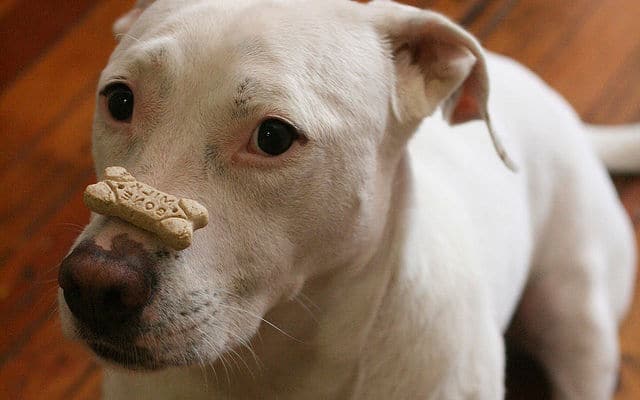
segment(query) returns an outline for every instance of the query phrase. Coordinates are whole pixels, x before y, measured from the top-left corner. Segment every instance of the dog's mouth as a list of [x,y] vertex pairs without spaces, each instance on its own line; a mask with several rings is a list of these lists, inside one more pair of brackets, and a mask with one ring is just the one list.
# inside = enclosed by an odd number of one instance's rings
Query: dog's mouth
[[103,361],[114,366],[135,371],[151,371],[190,364],[194,360],[193,356],[188,349],[168,348],[166,344],[158,343],[158,346],[151,346],[147,343],[139,344],[137,339],[139,335],[132,335],[116,337],[114,336],[96,335],[85,329],[79,328],[77,332],[81,341],[82,341],[89,347],[91,351]]
[[92,351],[99,357],[108,362],[113,363],[128,369],[137,370],[154,370],[166,367],[154,357],[148,349],[127,344],[115,345],[109,343],[96,341],[94,342],[87,342]]
[[[216,310],[192,311],[196,307],[204,307],[202,301],[210,301],[205,299],[199,302],[183,302],[180,309],[174,304],[148,308],[144,314],[123,324],[110,325],[106,323],[101,324],[94,321],[90,324],[77,319],[70,313],[64,313],[68,336],[83,343],[108,367],[143,372],[215,362],[231,341],[229,337],[219,332],[226,332],[225,327],[219,328],[214,317]],[[167,308],[174,313],[166,313]]]
[[86,329],[79,327],[78,332],[81,340],[91,349],[94,354],[104,361],[115,366],[131,370],[159,370],[171,366],[171,364],[165,360],[161,360],[150,348],[136,345],[133,336],[112,337],[95,335]]

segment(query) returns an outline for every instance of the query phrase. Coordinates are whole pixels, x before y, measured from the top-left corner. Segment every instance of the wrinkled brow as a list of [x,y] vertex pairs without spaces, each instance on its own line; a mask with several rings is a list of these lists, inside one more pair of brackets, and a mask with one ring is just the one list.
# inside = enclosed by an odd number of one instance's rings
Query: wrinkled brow
[[179,64],[169,45],[166,39],[141,42],[139,42],[123,52],[115,64],[121,66],[114,69],[117,75],[127,75],[131,78],[143,78],[147,75],[153,75],[155,80],[157,80],[165,93],[169,92],[173,86],[174,77],[178,73],[177,69]]
[[235,118],[241,118],[246,116],[249,112],[250,105],[249,104],[255,93],[258,86],[257,81],[251,78],[244,78],[236,87],[234,94],[232,116]]

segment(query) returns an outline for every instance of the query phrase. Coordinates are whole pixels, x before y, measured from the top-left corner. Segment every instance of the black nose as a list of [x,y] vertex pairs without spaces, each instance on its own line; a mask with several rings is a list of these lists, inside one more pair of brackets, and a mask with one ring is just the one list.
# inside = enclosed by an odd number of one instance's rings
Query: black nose
[[151,256],[145,251],[140,243],[128,239],[126,235],[119,235],[112,240],[112,249],[107,251],[96,245],[91,241],[83,242],[61,262],[58,280],[64,294],[65,301],[76,318],[98,334],[108,334],[129,327],[152,297],[155,280]]

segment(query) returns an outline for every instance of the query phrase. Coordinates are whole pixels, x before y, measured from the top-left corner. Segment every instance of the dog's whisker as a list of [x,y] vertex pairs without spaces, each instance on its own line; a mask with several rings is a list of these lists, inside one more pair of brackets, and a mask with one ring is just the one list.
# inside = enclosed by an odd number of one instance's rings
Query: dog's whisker
[[[218,382],[218,376],[213,363],[207,363],[201,356],[197,349],[194,347],[192,349],[196,355],[200,362],[201,366],[201,370],[206,376],[206,370],[203,368],[208,365],[210,366],[214,374],[217,384]],[[211,342],[211,338],[209,334],[205,331],[198,327],[198,324],[195,324],[196,328],[194,329],[201,334],[202,339],[212,350],[216,350],[216,346]],[[224,358],[220,355],[221,362],[225,370],[227,377],[227,382],[230,384],[229,372],[226,366]],[[190,316],[186,317],[195,323],[195,320]]]
[[285,331],[266,319],[258,315],[247,310],[241,308],[223,304],[219,304],[218,306],[234,310],[239,312],[246,313],[246,314],[262,321],[280,333],[289,338],[299,343],[303,343],[303,341],[299,339],[294,337]]
[[[262,370],[262,366],[254,350],[247,344],[246,340],[241,337],[232,330],[225,327],[225,324],[221,324],[218,318],[212,317],[212,322],[209,326],[215,325],[217,330],[219,330],[223,332],[234,339],[242,346],[248,350],[255,362],[257,367]],[[236,351],[232,347],[230,350],[236,355],[245,366],[250,376],[255,380],[255,375],[243,356]],[[198,329],[203,336],[205,340],[211,348],[215,348],[210,341],[211,337],[209,333],[201,329]]]
[[134,362],[135,364],[139,364],[141,360],[138,352],[138,348],[137,346],[133,346],[133,354]]
[[[47,315],[45,318],[46,322],[47,321],[54,317],[54,316],[58,314],[58,305],[57,300],[53,300],[53,304],[51,305]],[[60,320],[57,318],[55,318],[55,322],[56,324],[60,324]]]
[[[229,347],[228,351],[232,352],[243,363],[252,379],[256,380],[255,379],[255,375],[246,361],[237,351],[232,348],[234,347]],[[244,343],[243,342],[239,336],[231,331],[222,327],[223,326],[219,326],[218,329],[222,330],[224,332],[228,335],[239,341],[242,345]],[[207,333],[203,332],[202,331],[203,335],[208,336]]]
[[[49,287],[44,289],[43,295],[33,304],[33,308],[37,308],[43,304],[43,303],[50,302],[48,308],[50,313],[54,313],[57,309],[57,297],[56,295],[57,291],[57,287]],[[48,318],[49,318],[53,315],[49,315]]]
[[231,351],[231,347],[225,351],[226,356],[227,355],[228,355],[232,362],[235,369],[232,369],[232,373],[237,372],[242,370],[241,366],[236,358],[237,354]]
[[193,346],[192,350],[196,358],[196,362],[199,368],[201,374],[203,378],[205,388],[208,388],[208,379],[206,371],[206,365],[205,361],[198,350],[196,346]]
[[141,43],[139,39],[125,32],[126,33],[119,33],[115,35],[115,37],[118,41],[119,40],[123,37],[126,37],[131,39],[139,43]]
[[48,285],[54,283],[56,283],[54,289],[57,289],[58,285],[57,286],[58,280],[58,278],[52,278],[48,279],[36,279],[34,282],[34,284],[39,285]]
[[58,270],[60,265],[59,263],[45,269],[42,273],[42,275],[48,275],[55,270]]
[[[227,308],[244,313],[251,317],[258,319],[270,326],[280,333],[289,338],[299,343],[303,343],[303,341],[291,335],[270,321],[265,318],[258,315],[250,311],[243,308],[221,303],[216,306]],[[246,299],[241,297],[236,294],[220,288],[215,290],[220,292],[232,298],[242,301],[246,302]]]
[[85,226],[76,223],[66,222],[62,222],[54,225],[55,226],[66,226],[75,227],[81,229],[85,228],[83,227]]
[[243,348],[247,349],[252,356],[252,357],[259,372],[262,372],[264,369],[264,365],[261,361],[252,347],[251,343],[242,342],[242,344]]
[[320,307],[308,296],[302,292],[300,292],[296,297],[300,298],[300,299],[305,301],[307,305],[311,308],[314,308],[317,312],[321,311]]
[[209,363],[205,360],[203,356],[201,355],[196,346],[194,346],[193,349],[194,352],[198,361],[198,365],[201,373],[203,376],[205,387],[205,388],[209,388],[208,376],[206,368]]
[[263,369],[263,366],[257,355],[254,350],[251,346],[251,342],[247,342],[247,341],[234,334],[235,338],[239,341],[243,348],[247,349],[252,356],[252,357],[255,362],[258,369],[261,370]]
[[227,369],[226,361],[223,353],[219,355],[219,360],[220,360],[226,375],[228,385],[231,386],[231,382],[228,367]]
[[207,363],[207,365],[212,371],[214,375],[215,381],[216,379],[216,384],[219,384],[219,380],[217,372],[215,368],[215,367],[214,363]]
[[[209,335],[204,331],[203,330],[198,328],[197,330],[201,333],[202,337],[202,340],[206,343],[213,349],[217,348],[211,343],[210,339],[211,339]],[[234,364],[237,369],[240,370],[240,367],[233,355],[232,351],[234,351],[230,348],[229,348],[226,353]],[[224,359],[222,353],[218,356],[222,359]],[[236,355],[238,354],[234,352]],[[226,330],[222,330],[225,331],[226,333]]]
[[318,323],[318,321],[315,315],[309,307],[303,302],[301,298],[295,297],[292,299],[301,306],[310,316],[314,322]]
[[85,227],[81,225],[73,223],[59,223],[54,226],[59,227],[65,229],[65,230],[74,232],[79,234],[82,233]]

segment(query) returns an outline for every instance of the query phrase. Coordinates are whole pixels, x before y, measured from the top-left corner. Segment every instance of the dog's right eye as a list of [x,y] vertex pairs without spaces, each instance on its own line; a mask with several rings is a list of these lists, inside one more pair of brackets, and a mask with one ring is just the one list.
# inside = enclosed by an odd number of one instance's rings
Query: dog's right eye
[[260,155],[273,157],[283,154],[292,146],[294,142],[299,136],[297,130],[291,125],[279,119],[271,118],[262,122],[254,133],[250,146],[250,150],[255,153]]
[[122,122],[130,122],[133,113],[134,103],[134,98],[132,90],[125,83],[113,83],[104,88],[100,93],[100,94],[106,97],[106,105],[111,116],[116,120]]

